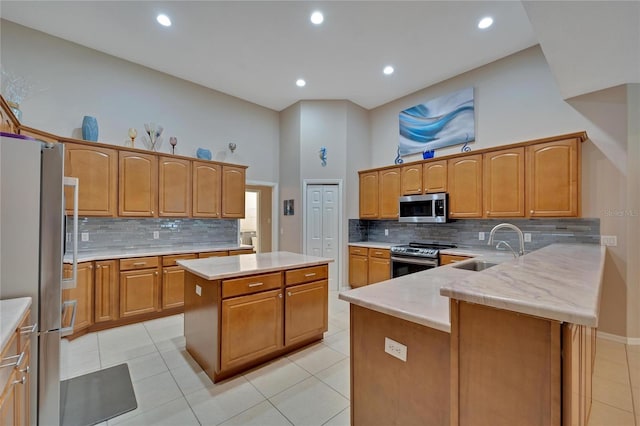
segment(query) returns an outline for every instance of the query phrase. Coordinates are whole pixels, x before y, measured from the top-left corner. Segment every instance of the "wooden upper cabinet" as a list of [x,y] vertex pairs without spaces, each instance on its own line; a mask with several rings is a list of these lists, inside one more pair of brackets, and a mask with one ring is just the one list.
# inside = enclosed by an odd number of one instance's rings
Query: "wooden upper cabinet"
[[219,218],[221,214],[221,165],[194,161],[192,167],[193,181],[192,213],[193,217],[198,217]]
[[[117,215],[117,177],[118,155],[116,150],[79,144],[65,143],[64,176],[75,177],[79,180],[79,190],[78,211],[80,216],[108,216],[113,217]],[[71,214],[73,205],[73,188],[65,188],[66,211]]]
[[440,160],[438,161],[430,161],[423,164],[423,171],[422,184],[424,193],[428,193],[447,192],[447,167],[448,163],[447,160]]
[[422,187],[423,163],[412,164],[401,167],[401,195],[414,195],[423,194],[423,189]]
[[574,217],[579,215],[579,165],[578,161],[580,145],[578,139],[569,139],[528,146],[526,151],[527,171],[527,209],[530,217]]
[[524,192],[525,184],[525,151],[523,147],[485,153],[483,162],[484,178],[483,184],[485,217],[525,217],[525,196]]
[[379,213],[378,206],[378,174],[377,170],[372,172],[368,172],[360,173],[359,178],[359,208],[360,218],[377,218]]
[[397,219],[399,214],[399,201],[398,199],[400,195],[400,168],[393,168],[379,171],[379,218],[384,219]]
[[191,161],[183,159],[178,159],[170,157],[159,157],[158,170],[159,180],[158,184],[159,190],[158,196],[159,208],[159,216],[164,217],[189,217],[191,214],[191,186],[192,180],[191,165]]
[[479,218],[483,216],[482,177],[482,162],[483,158],[482,154],[475,154],[456,158],[448,160],[449,217],[454,218]]
[[241,167],[222,165],[222,218],[245,218],[245,177],[246,169]]
[[127,217],[157,217],[158,170],[157,163],[157,156],[148,154],[143,154],[135,152],[119,151],[119,215]]

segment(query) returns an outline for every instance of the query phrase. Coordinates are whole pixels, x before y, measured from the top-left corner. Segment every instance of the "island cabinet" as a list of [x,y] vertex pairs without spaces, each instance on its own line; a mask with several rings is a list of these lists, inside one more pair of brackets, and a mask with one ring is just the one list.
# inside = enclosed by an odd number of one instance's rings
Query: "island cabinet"
[[475,154],[456,158],[448,160],[448,166],[449,218],[479,218],[483,217],[483,199],[482,195],[483,187],[483,176],[482,172],[483,158],[482,154]]
[[[79,179],[78,196],[78,215],[83,216],[104,216],[113,217],[117,216],[118,152],[113,149],[70,143],[65,143],[64,176],[75,177]],[[73,207],[73,194],[71,188],[65,188],[66,212],[71,215]]]
[[119,291],[120,299],[120,317],[123,318],[160,311],[160,298],[159,261],[158,256],[153,256],[149,257],[133,258],[120,260],[120,287]]
[[158,215],[161,217],[191,217],[191,198],[192,194],[191,187],[192,182],[191,165],[191,161],[187,160],[160,156],[158,160]]
[[[93,294],[94,286],[94,279],[93,262],[82,262],[77,264],[77,276],[75,288],[67,289],[62,289],[62,302],[73,302],[63,311],[62,324],[63,328],[74,327],[71,334],[73,335],[83,331],[90,327],[94,322],[93,308],[94,308]],[[66,263],[63,268],[63,274],[64,278],[70,278],[72,275],[72,265]],[[75,309],[75,323],[72,323],[73,313]]]
[[155,155],[124,151],[119,151],[119,182],[118,186],[119,200],[119,216],[126,217],[157,217],[158,171],[158,161]]
[[11,334],[6,344],[0,350],[0,362],[3,366],[0,370],[0,425],[31,425],[31,386],[32,386],[30,369],[31,361],[31,335],[35,329],[30,322],[30,311],[28,308],[15,331]]
[[279,270],[260,273],[260,269],[253,269],[250,273],[238,271],[227,278],[209,280],[193,272],[200,265],[230,265],[227,259],[208,258],[179,263],[187,269],[185,281],[185,307],[184,326],[187,350],[214,382],[230,377],[254,366],[321,339],[328,326],[328,264],[300,265],[290,265],[286,267],[270,268]]

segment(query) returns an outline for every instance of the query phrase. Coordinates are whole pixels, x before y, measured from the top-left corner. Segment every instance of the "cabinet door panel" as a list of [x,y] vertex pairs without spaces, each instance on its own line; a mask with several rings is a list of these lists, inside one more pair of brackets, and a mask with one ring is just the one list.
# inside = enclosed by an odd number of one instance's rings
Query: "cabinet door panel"
[[[75,326],[73,332],[75,333],[89,327],[93,324],[93,262],[84,262],[78,264],[77,273],[76,287],[72,289],[62,289],[62,301],[77,300]],[[62,319],[62,326],[67,327],[71,325],[71,309],[68,309]],[[72,273],[72,266],[69,264],[65,264],[63,270],[65,278],[71,277]]]
[[163,268],[162,293],[162,308],[164,309],[180,307],[184,305],[184,289],[185,271],[179,266],[174,266],[172,267],[167,267]]
[[424,192],[426,193],[447,192],[447,160],[441,160],[437,161],[430,161],[423,164],[423,184]]
[[391,272],[390,267],[391,262],[390,259],[375,257],[370,256],[368,260],[369,264],[368,275],[368,284],[372,284],[390,279]]
[[221,369],[223,370],[244,364],[262,356],[266,355],[283,347],[283,299],[281,290],[273,290],[256,294],[228,299],[222,301],[221,347]]
[[378,171],[370,172],[360,173],[359,180],[359,208],[360,218],[366,218],[370,219],[374,218],[378,218],[379,213],[378,200]]
[[172,158],[170,157],[159,157],[159,216],[166,217],[189,217],[191,213],[191,183],[192,179],[191,170],[191,161]]
[[406,165],[401,168],[401,191],[402,195],[415,195],[423,193],[422,183],[423,173],[423,164],[414,164],[412,165]]
[[113,321],[119,318],[119,307],[118,303],[119,297],[118,268],[118,263],[115,259],[108,261],[97,261],[95,273],[95,308],[94,312],[95,322]]
[[483,182],[485,217],[525,217],[524,170],[524,148],[521,147],[492,152],[484,154],[484,178]]
[[193,217],[203,217],[218,218],[221,214],[221,174],[220,165],[208,163],[193,161],[193,203],[192,210]]
[[349,283],[352,288],[360,287],[368,284],[368,260],[367,256],[349,255]]
[[290,345],[313,337],[326,331],[328,324],[328,280],[324,280],[315,282],[286,288],[286,298],[285,307],[286,311],[285,320],[285,345]]
[[245,218],[245,168],[229,166],[224,165],[222,168],[222,217],[227,218]]
[[[92,147],[80,144],[65,143],[65,151],[64,176],[79,178],[79,188],[78,210],[80,216],[109,216],[113,217],[117,215],[117,177],[118,156],[115,150],[97,147]],[[73,188],[65,188],[66,213],[71,214],[73,205]]]
[[124,318],[136,315],[155,312],[159,310],[159,294],[158,273],[157,269],[150,269],[148,270],[141,270],[120,272],[120,316]]
[[449,201],[449,217],[454,218],[477,218],[482,217],[483,213],[482,180],[482,154],[471,155],[448,160],[448,179]]
[[397,219],[399,214],[399,201],[398,199],[400,195],[400,168],[393,168],[380,171],[379,184],[379,201],[380,205],[379,210],[379,217],[386,219]]
[[131,152],[119,151],[119,215],[131,217],[153,217],[157,216],[158,170],[156,156]]
[[527,208],[531,217],[567,217],[578,216],[579,212],[578,197],[579,192],[578,151],[580,147],[577,139],[571,139],[534,145],[527,147]]

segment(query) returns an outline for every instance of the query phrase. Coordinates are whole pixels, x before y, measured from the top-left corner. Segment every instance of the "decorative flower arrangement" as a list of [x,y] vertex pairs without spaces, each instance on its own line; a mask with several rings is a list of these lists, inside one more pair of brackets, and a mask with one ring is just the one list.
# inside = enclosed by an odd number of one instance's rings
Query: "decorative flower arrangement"
[[154,123],[145,123],[144,126],[146,134],[143,138],[143,140],[148,150],[157,151],[160,149],[162,143],[162,139],[161,135],[163,131],[163,127]]
[[19,120],[21,119],[21,112],[19,108],[20,103],[26,98],[33,93],[35,85],[24,77],[16,75],[2,68],[0,71],[2,86],[2,93],[14,113]]

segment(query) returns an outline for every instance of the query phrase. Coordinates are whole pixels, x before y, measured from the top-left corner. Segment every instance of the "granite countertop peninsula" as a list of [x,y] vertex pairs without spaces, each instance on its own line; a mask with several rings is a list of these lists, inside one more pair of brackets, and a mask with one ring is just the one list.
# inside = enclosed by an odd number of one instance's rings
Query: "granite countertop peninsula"
[[188,271],[207,280],[217,280],[261,273],[274,272],[293,268],[315,266],[333,262],[333,259],[281,251],[277,252],[237,255],[239,256],[203,258],[205,259],[181,260],[177,261],[178,264]]
[[18,326],[21,319],[24,314],[30,307],[32,303],[32,297],[22,297],[20,298],[16,298],[0,300],[0,337],[1,343],[0,348],[3,348],[8,342],[11,336],[15,331]]
[[500,264],[481,272],[476,272],[462,280],[452,281],[441,287],[441,294],[450,298],[554,320],[593,327],[597,327],[606,247],[592,244],[553,244],[511,261]]
[[[151,247],[141,248],[134,248],[130,247],[93,250],[89,250],[78,252],[78,262],[118,259],[136,257],[183,254],[204,252],[248,249],[253,249],[252,245],[227,244],[221,243],[222,244],[206,245],[181,244],[164,247],[149,248]],[[70,253],[66,253],[64,257],[64,263],[72,263],[72,256]]]
[[[473,247],[466,247],[440,251],[441,253],[467,256],[475,258],[404,276],[340,293],[339,298],[353,304],[443,331],[450,332],[449,302],[451,298],[556,320],[591,326],[597,325],[598,311],[604,261],[605,248],[598,245],[582,244],[555,244],[514,259],[511,252]],[[479,273],[453,267],[476,260],[491,262],[498,264]]]

